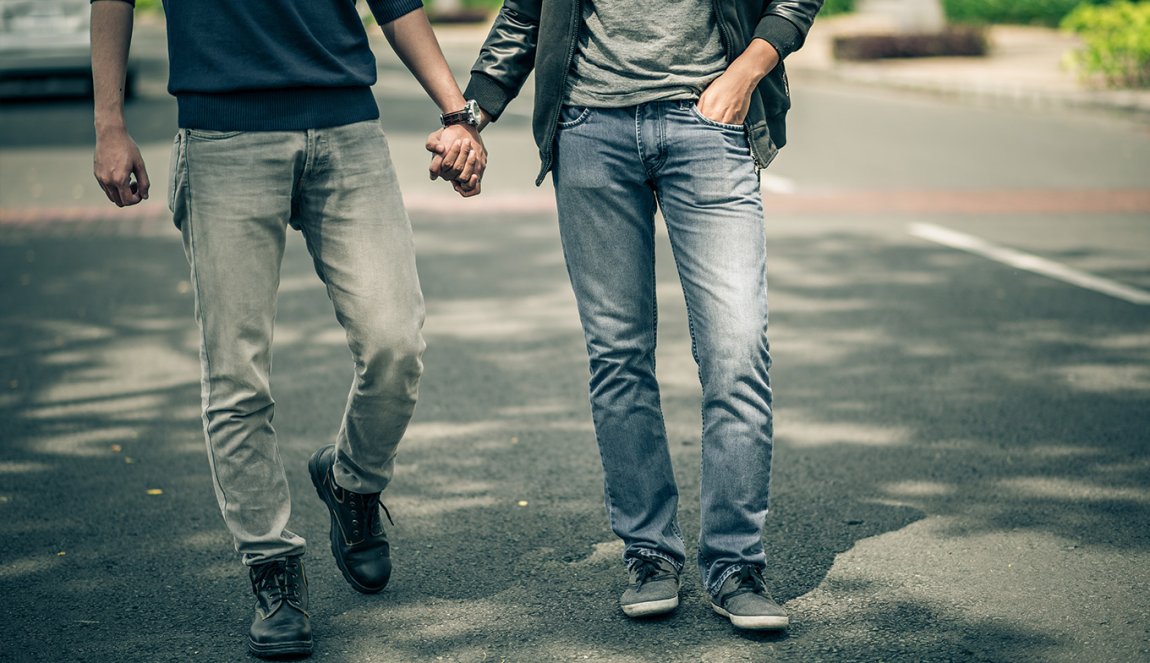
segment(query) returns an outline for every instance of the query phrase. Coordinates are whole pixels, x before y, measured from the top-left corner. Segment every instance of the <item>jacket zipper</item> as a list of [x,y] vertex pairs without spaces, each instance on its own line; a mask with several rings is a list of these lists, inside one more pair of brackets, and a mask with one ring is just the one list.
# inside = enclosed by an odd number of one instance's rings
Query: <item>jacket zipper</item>
[[581,21],[581,0],[573,0],[570,21],[570,26],[574,29],[570,31],[571,37],[563,71],[559,83],[560,99],[556,106],[554,114],[549,126],[550,139],[547,144],[546,160],[536,182],[537,187],[541,182],[545,175],[552,167],[554,157],[553,153],[556,129],[561,113],[562,105],[562,95],[565,95],[567,78],[572,64],[579,35],[579,28]]

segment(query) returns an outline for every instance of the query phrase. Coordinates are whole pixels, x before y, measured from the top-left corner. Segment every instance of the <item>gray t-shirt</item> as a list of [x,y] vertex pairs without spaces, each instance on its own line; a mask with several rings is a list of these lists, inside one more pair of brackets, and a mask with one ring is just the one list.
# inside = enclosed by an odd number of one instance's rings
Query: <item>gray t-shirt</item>
[[726,56],[711,0],[583,0],[583,24],[565,92],[564,104],[597,107],[622,107],[663,100],[697,99],[702,90],[727,67]]

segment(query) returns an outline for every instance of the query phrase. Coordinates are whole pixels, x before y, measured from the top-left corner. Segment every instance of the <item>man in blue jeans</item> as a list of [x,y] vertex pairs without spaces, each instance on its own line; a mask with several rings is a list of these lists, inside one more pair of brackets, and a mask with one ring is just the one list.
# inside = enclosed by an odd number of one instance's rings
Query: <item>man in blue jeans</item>
[[[189,260],[201,346],[203,419],[214,488],[224,520],[249,571],[257,608],[247,640],[250,651],[260,657],[300,656],[312,653],[303,539],[288,529],[290,495],[272,423],[274,404],[270,390],[271,344],[280,271],[288,225],[301,232],[347,338],[354,362],[352,387],[334,445],[320,447],[308,464],[314,487],[329,510],[331,547],[340,571],[355,590],[369,594],[383,590],[391,574],[390,546],[381,521],[380,494],[391,480],[396,450],[415,407],[422,367],[424,306],[416,270],[411,232],[371,88],[377,68],[362,21],[351,0],[165,0],[170,65],[169,90],[178,100],[180,128],[173,145],[169,202]],[[148,198],[149,182],[141,156],[124,123],[123,90],[132,26],[133,0],[93,0],[92,45],[96,132],[95,175],[110,200],[122,207]],[[466,196],[477,194],[487,155],[419,0],[368,0],[388,41],[442,111],[448,163],[444,171]]]
[[[697,563],[714,610],[742,629],[785,629],[789,622],[785,611],[771,599],[761,575],[766,562],[761,537],[767,511],[772,448],[772,396],[770,388],[763,210],[758,175],[785,141],[785,114],[790,105],[782,58],[800,47],[822,0],[506,0],[475,63],[465,96],[482,108],[480,127],[497,118],[535,70],[534,131],[542,162],[539,182],[550,169],[556,192],[561,239],[589,351],[591,408],[605,476],[606,505],[613,531],[623,539],[630,582],[620,601],[624,613],[636,618],[675,610],[686,551],[677,521],[677,498],[655,372],[654,213],[662,210],[686,299],[693,350],[703,388],[701,520]],[[451,145],[436,133],[428,139],[432,175],[443,174]]]

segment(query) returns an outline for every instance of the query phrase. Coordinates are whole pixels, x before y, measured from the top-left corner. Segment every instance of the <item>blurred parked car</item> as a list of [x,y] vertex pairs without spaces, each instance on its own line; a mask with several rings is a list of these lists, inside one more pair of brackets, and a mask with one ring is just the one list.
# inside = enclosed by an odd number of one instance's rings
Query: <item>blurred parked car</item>
[[[90,28],[90,0],[0,0],[0,96],[36,95],[91,92]],[[129,66],[126,96],[131,96],[135,75],[134,66]]]

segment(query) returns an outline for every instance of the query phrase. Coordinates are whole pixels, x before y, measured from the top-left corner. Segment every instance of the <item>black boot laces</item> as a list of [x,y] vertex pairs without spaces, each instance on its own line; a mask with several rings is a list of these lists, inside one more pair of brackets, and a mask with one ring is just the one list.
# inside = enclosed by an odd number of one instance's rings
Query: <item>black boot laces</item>
[[766,596],[767,592],[766,586],[758,569],[750,566],[744,566],[735,575],[737,583],[737,588],[726,597],[728,600],[737,596],[750,593],[758,594]]
[[303,610],[302,588],[303,582],[301,565],[297,562],[288,562],[280,561],[261,564],[253,568],[252,584],[254,592],[258,595],[263,594],[269,609],[274,612],[274,606],[280,602],[285,602]]
[[348,498],[348,503],[352,518],[351,524],[352,528],[352,539],[357,541],[373,533],[373,521],[381,508],[390,524],[394,527],[394,522],[387,507],[379,499],[379,493],[366,494],[354,493],[350,491],[344,491]]
[[673,574],[660,567],[658,563],[651,559],[643,557],[638,557],[633,560],[631,564],[631,570],[634,574],[635,578],[635,583],[640,586],[651,581],[660,580],[674,577]]

